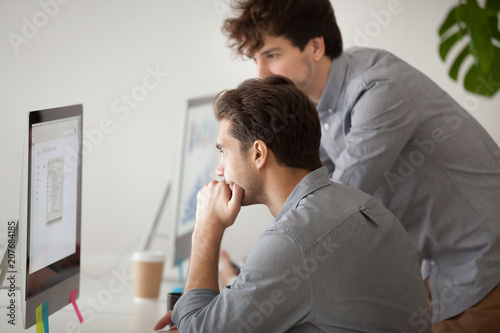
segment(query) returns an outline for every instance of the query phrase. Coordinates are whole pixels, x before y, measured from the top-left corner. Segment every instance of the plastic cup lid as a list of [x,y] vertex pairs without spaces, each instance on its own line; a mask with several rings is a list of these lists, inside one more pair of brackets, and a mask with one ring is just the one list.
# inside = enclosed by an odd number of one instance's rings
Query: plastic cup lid
[[159,251],[135,251],[131,257],[132,261],[147,262],[162,262],[165,260],[165,256],[163,252]]

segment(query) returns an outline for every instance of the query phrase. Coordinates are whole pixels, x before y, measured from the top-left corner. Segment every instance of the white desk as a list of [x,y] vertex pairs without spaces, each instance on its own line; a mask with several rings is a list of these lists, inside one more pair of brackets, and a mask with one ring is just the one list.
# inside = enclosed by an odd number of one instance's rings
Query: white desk
[[[131,265],[128,260],[124,260],[122,265],[103,273],[85,266],[82,269],[80,285],[81,285],[80,295],[77,301],[84,320],[82,324],[79,323],[77,316],[71,304],[62,309],[49,317],[49,333],[72,333],[82,332],[87,333],[118,332],[151,333],[155,324],[166,313],[166,296],[176,284],[172,276],[164,277],[158,300],[140,302],[134,301],[133,292],[133,282],[131,274]],[[36,326],[24,330],[22,326],[22,316],[20,306],[20,291],[16,291],[16,326],[8,324],[7,307],[9,300],[6,290],[0,290],[0,332],[36,332]]]

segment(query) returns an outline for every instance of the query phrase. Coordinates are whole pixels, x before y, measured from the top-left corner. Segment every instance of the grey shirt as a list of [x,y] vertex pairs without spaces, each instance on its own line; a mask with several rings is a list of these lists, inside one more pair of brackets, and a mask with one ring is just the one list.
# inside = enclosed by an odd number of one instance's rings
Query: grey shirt
[[321,168],[306,176],[296,187],[286,201],[274,223],[266,229],[250,253],[240,274],[232,285],[223,289],[220,294],[208,289],[193,289],[183,295],[174,307],[173,318],[181,332],[381,332],[431,332],[430,315],[416,254],[403,227],[390,212],[370,196],[354,188],[332,182],[326,168]]
[[322,161],[329,169],[333,180],[356,187],[372,195],[393,212],[406,228],[423,264],[422,271],[425,278],[429,277],[434,309],[434,322],[452,317],[477,303],[500,282],[500,149],[480,125],[448,95],[427,77],[390,53],[380,50],[352,48],[333,61],[327,84],[317,108],[322,122]]

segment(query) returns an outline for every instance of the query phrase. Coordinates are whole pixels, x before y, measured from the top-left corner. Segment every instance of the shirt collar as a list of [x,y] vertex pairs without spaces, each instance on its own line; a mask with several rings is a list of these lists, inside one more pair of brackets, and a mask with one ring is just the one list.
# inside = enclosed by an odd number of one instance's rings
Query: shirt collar
[[340,95],[341,90],[347,70],[348,65],[346,53],[342,52],[340,56],[333,60],[332,63],[328,79],[317,107],[318,112],[323,112],[328,111],[333,108],[335,109]]
[[329,174],[326,167],[322,167],[310,173],[303,178],[297,185],[288,197],[280,211],[275,221],[278,221],[289,211],[297,208],[301,200],[308,195],[317,190],[332,183],[332,182],[329,178]]

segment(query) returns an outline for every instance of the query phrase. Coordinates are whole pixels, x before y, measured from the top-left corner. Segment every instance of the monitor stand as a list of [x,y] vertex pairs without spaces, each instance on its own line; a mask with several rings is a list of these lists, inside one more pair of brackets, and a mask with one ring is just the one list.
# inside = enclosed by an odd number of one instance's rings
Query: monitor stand
[[179,280],[180,286],[174,287],[171,292],[174,293],[182,293],[184,288],[183,285],[184,287],[185,280],[184,282],[184,277],[182,265],[183,261],[182,259],[179,259],[177,263],[179,274]]
[[144,251],[148,250],[150,246],[152,241],[158,225],[162,216],[164,210],[166,206],[167,200],[169,196],[171,186],[171,182],[168,182],[156,213],[155,218],[150,221],[145,230],[139,245],[139,250]]

